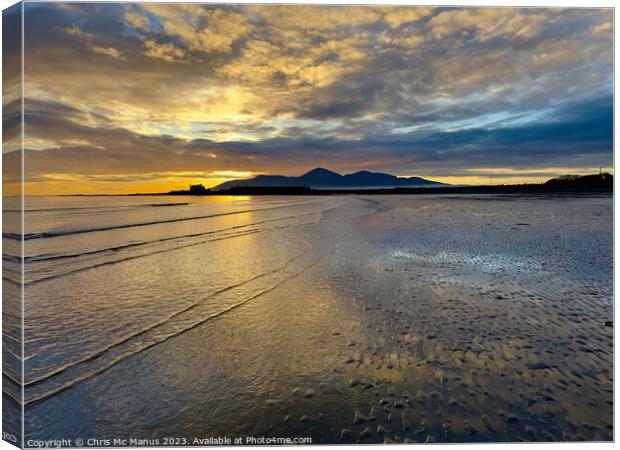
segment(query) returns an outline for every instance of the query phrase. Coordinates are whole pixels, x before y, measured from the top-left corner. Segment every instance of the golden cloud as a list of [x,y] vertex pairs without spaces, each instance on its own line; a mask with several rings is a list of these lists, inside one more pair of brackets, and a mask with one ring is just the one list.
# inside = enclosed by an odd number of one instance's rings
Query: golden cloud
[[145,4],[141,7],[158,17],[161,21],[165,32],[168,36],[180,38],[190,50],[207,53],[216,52],[229,53],[232,49],[232,43],[250,31],[251,27],[247,24],[245,16],[233,10],[221,9],[206,9],[196,4]]
[[160,44],[154,40],[149,39],[145,39],[144,43],[146,50],[145,54],[150,57],[160,59],[169,62],[174,62],[183,61],[186,56],[187,52],[171,43]]
[[130,12],[125,13],[124,18],[125,22],[130,26],[136,29],[144,31],[149,31],[150,23],[147,17],[138,13],[132,11],[128,11]]

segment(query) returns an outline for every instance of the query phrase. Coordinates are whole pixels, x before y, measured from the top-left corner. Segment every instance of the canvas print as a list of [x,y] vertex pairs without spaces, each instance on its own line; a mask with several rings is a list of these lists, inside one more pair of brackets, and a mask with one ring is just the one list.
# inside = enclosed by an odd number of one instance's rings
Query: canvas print
[[613,425],[613,8],[236,4],[25,1],[3,10],[3,391],[3,440],[19,447],[86,447],[587,441],[613,441]]

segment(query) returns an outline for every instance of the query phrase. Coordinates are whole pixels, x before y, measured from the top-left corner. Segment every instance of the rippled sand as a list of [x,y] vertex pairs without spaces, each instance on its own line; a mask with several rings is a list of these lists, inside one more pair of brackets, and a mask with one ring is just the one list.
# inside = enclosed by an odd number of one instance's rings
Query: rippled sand
[[[292,198],[272,209],[240,207],[241,215],[178,221],[155,233],[149,217],[136,227],[109,232],[99,245],[55,265],[48,257],[63,246],[47,238],[33,238],[29,293],[38,317],[30,317],[31,384],[27,387],[26,438],[90,437],[157,438],[169,437],[252,436],[312,437],[314,443],[612,440],[612,337],[613,333],[612,248],[612,198],[448,197],[416,196],[348,197]],[[42,327],[61,309],[67,321],[53,330]],[[90,232],[71,236],[93,243]],[[127,248],[129,241],[147,243]]]

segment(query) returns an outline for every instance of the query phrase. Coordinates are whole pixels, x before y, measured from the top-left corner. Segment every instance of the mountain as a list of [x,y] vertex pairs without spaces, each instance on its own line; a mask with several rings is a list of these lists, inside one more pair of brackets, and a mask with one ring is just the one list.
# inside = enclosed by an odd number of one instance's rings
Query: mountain
[[245,180],[232,180],[219,185],[211,190],[219,191],[237,187],[298,187],[303,186],[318,189],[349,189],[411,187],[431,187],[450,186],[443,183],[433,181],[418,177],[401,178],[389,174],[364,171],[359,171],[351,174],[341,175],[335,172],[322,168],[316,168],[298,177],[291,177],[276,175],[260,175],[254,178]]

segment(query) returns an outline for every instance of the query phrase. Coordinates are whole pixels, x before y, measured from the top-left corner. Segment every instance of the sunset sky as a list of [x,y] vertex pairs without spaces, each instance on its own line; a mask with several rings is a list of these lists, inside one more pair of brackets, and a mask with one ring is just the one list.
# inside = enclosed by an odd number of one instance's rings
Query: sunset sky
[[[590,173],[613,164],[613,13],[611,9],[518,9],[291,6],[228,6],[185,4],[26,3],[25,8],[25,158],[26,194],[147,192],[186,188],[190,182],[212,186],[227,180],[261,173],[299,175],[318,166],[344,173],[367,170],[466,184],[537,182],[565,173]],[[5,165],[12,168],[17,160],[19,141],[5,137]],[[4,95],[5,111],[14,110],[19,99]],[[7,127],[20,124],[5,120],[5,136],[13,136]],[[4,59],[18,61],[17,48]]]

